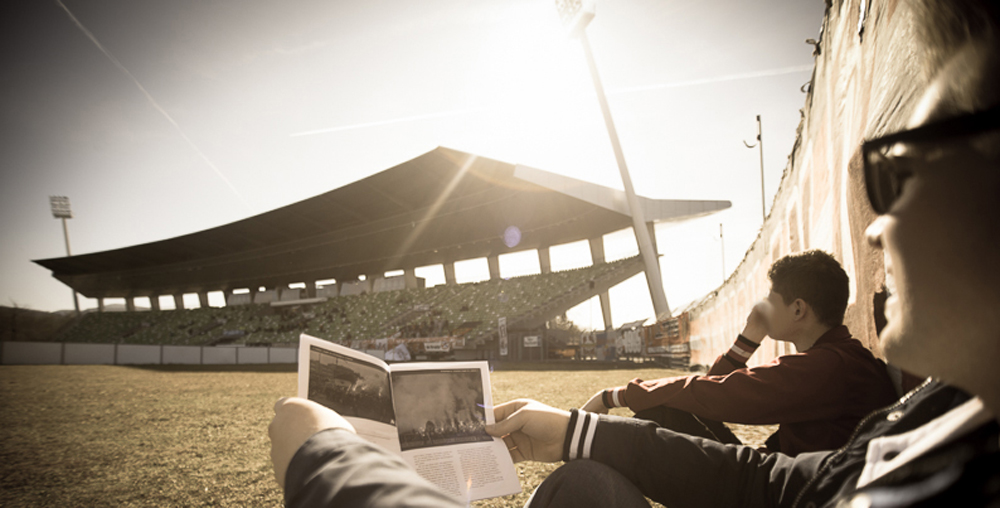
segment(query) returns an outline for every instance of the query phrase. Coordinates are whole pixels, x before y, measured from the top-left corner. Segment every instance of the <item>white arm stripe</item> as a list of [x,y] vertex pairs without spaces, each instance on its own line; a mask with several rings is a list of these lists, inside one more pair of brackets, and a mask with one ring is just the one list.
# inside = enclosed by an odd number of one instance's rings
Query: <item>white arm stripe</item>
[[735,352],[739,355],[743,357],[749,358],[752,354],[752,353],[745,350],[736,345],[731,346],[731,350]]
[[581,433],[586,413],[580,410],[579,413],[570,442],[569,455],[569,459],[572,460],[577,459],[577,451],[580,439],[581,439]]
[[583,459],[589,459],[591,454],[591,448],[597,424],[599,419],[596,414],[586,413],[586,417],[590,419],[584,442],[583,453]]

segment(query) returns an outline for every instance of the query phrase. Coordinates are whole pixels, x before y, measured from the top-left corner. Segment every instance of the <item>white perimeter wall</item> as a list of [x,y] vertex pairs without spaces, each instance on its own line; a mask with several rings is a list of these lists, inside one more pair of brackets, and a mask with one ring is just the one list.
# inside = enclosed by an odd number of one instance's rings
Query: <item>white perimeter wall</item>
[[297,364],[297,349],[293,347],[253,347],[231,346],[220,347],[198,346],[145,345],[25,342],[3,342],[0,363],[7,365],[30,364],[108,364],[131,365],[166,364],[202,364],[209,365],[232,364]]

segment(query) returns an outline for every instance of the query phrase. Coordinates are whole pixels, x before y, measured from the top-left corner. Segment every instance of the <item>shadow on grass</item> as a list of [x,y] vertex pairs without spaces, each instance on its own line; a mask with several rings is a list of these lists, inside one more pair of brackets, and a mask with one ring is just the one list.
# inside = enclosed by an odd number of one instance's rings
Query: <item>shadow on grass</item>
[[200,365],[168,364],[166,365],[122,365],[122,367],[139,370],[162,372],[258,372],[262,373],[271,372],[297,372],[297,364],[233,364],[211,365]]

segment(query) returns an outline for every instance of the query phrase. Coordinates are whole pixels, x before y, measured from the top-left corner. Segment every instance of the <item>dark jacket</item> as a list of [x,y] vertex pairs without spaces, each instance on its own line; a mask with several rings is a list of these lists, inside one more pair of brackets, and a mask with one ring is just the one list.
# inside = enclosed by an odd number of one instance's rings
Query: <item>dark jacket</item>
[[749,447],[726,445],[673,432],[646,421],[573,411],[569,429],[575,428],[575,419],[584,418],[583,429],[596,424],[590,448],[586,450],[582,436],[568,432],[563,459],[588,458],[609,465],[628,478],[648,497],[673,508],[690,506],[711,507],[737,507],[744,506],[804,508],[846,506],[838,504],[864,494],[871,506],[1000,506],[1000,430],[995,419],[954,441],[935,448],[858,491],[855,487],[864,465],[869,441],[877,437],[899,434],[919,427],[969,399],[968,395],[956,389],[931,382],[918,388],[892,405],[870,414],[859,425],[846,445],[836,451],[806,453],[793,457],[781,453],[763,454]]
[[421,477],[398,456],[371,443],[346,430],[330,429],[316,433],[301,446],[290,462],[285,481],[285,506],[289,508],[298,507],[428,507],[461,507],[465,505],[452,498]]
[[[618,470],[650,497],[671,507],[793,507],[800,508],[853,506],[892,507],[947,506],[1000,506],[1000,428],[994,420],[954,441],[934,449],[860,490],[854,488],[863,468],[868,442],[875,438],[913,430],[968,400],[969,396],[956,389],[930,383],[915,390],[895,404],[867,416],[848,443],[838,451],[806,453],[793,458],[780,453],[764,455],[748,447],[727,445],[675,433],[648,422],[573,411],[573,419],[584,417],[596,425],[590,449],[581,450],[586,441],[574,436],[575,421],[570,422],[563,459],[584,455]],[[285,506],[450,507],[464,506],[422,479],[397,456],[343,430],[326,430],[313,435],[294,455],[286,476]],[[846,504],[863,495],[867,504]]]
[[689,412],[706,419],[743,424],[781,424],[777,433],[779,444],[777,451],[790,455],[811,451],[836,449],[844,444],[859,421],[872,411],[890,404],[898,398],[884,363],[853,337],[845,326],[838,326],[825,333],[807,351],[782,356],[766,364],[751,368],[737,362],[727,355],[719,356],[708,375],[678,377],[647,381],[633,380],[624,389],[625,404],[635,412],[661,405]]

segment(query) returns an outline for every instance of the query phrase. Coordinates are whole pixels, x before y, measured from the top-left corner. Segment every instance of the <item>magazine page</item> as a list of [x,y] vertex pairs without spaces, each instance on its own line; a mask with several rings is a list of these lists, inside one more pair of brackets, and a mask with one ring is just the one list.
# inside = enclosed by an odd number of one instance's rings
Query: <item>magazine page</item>
[[488,363],[480,361],[394,364],[390,367],[397,429],[403,458],[421,475],[448,493],[465,502],[519,493],[521,488],[512,460],[503,441],[486,434],[484,426],[494,422]]
[[298,396],[314,401],[334,410],[353,425],[358,435],[395,453],[401,453],[394,410],[389,366],[378,358],[320,339],[301,333],[299,348],[298,377]]

